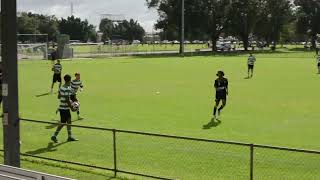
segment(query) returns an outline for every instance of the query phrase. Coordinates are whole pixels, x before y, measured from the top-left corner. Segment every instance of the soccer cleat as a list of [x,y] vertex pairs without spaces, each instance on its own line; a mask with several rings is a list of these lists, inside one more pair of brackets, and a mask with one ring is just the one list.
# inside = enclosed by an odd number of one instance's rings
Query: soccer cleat
[[78,115],[78,120],[83,120],[85,118],[83,118],[79,116]]
[[71,137],[70,137],[66,140],[70,142],[71,141],[78,141],[78,139]]
[[51,139],[54,143],[58,143],[58,141],[56,137],[57,136],[52,136]]

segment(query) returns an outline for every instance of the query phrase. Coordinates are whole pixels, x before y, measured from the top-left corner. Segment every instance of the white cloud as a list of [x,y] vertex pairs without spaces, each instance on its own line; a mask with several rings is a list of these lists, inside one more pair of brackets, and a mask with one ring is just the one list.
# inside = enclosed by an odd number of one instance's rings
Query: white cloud
[[74,15],[83,19],[88,19],[89,22],[97,26],[98,26],[100,19],[100,14],[122,14],[128,19],[132,18],[138,21],[146,30],[146,31],[151,32],[153,29],[154,24],[158,18],[156,10],[152,9],[148,9],[145,3],[145,0],[17,0],[18,11],[30,11],[35,13],[39,13],[49,15],[54,15],[58,17],[65,17],[70,16],[71,12],[71,3],[73,3],[73,9]]

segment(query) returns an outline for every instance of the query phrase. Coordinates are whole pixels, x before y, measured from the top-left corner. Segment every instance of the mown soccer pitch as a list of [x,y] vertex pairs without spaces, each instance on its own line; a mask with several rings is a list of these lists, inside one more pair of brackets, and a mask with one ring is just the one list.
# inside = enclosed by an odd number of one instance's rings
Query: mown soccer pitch
[[[220,56],[154,58],[144,57],[132,57],[62,61],[63,73],[73,74],[80,71],[85,90],[78,95],[81,105],[81,115],[86,119],[76,122],[76,114],[73,114],[74,124],[80,125],[112,128],[191,137],[288,147],[320,150],[320,135],[318,131],[320,124],[319,104],[320,75],[316,74],[316,65],[314,53],[302,52],[283,52],[271,54],[256,54],[255,73],[253,79],[244,79],[247,75],[246,55]],[[245,147],[197,142],[193,142],[123,134],[118,136],[119,169],[181,179],[249,179],[249,149]],[[56,127],[46,125],[21,122],[21,152],[30,154],[92,164],[113,168],[112,133],[73,128],[73,135],[81,141],[66,143],[66,129],[57,137],[61,143],[56,145],[48,144]],[[49,92],[52,78],[51,63],[47,61],[24,61],[19,63],[20,117],[55,122],[60,118],[55,113],[58,103],[57,94],[43,95]],[[255,177],[259,179],[296,179],[304,173],[306,178],[319,177],[320,157],[300,154],[262,150],[257,150]],[[211,120],[215,92],[212,86],[217,70],[223,70],[229,81],[229,94],[226,107],[223,111],[220,119],[222,123],[218,126],[203,130],[203,126]],[[76,171],[69,172],[52,168],[45,168],[29,162],[23,162],[26,167],[85,180],[92,175],[84,175]],[[106,179],[106,174],[94,172],[95,179]]]

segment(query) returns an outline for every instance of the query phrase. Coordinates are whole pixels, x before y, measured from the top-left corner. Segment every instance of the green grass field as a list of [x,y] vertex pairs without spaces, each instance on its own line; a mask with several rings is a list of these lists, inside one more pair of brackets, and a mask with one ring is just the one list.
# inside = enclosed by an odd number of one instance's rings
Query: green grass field
[[[320,84],[320,78],[316,71],[316,63],[312,53],[302,52],[281,52],[270,54],[256,54],[257,62],[255,68],[255,75],[253,79],[246,79],[246,55],[224,56],[153,58],[133,57],[102,59],[63,61],[63,73],[81,72],[85,90],[79,94],[82,115],[85,119],[81,121],[75,121],[74,124],[148,132],[211,139],[309,149],[320,150],[319,134],[320,118],[318,103]],[[249,179],[249,149],[245,147],[199,142],[194,142],[126,134],[118,134],[118,169],[180,179]],[[58,138],[62,143],[48,146],[54,127],[41,124],[21,122],[21,130],[22,152],[36,155],[80,162],[113,168],[112,133],[73,128],[73,134],[81,141],[72,143],[63,143],[66,139],[66,132],[64,128]],[[55,113],[58,103],[57,94],[35,97],[49,91],[52,75],[50,71],[51,63],[44,61],[25,61],[19,63],[20,107],[20,117],[54,122],[60,118]],[[320,175],[320,156],[261,149],[256,149],[255,179],[311,179],[318,179]],[[228,103],[222,114],[220,126],[205,130],[201,127],[210,121],[214,102],[213,82],[217,70],[224,70],[229,81],[229,92]],[[25,161],[25,167],[75,178],[88,179],[91,173],[82,175],[77,171],[64,172],[58,169],[48,168]],[[91,174],[96,179],[106,179],[111,174],[100,172]],[[131,176],[123,175],[123,177],[131,178]]]

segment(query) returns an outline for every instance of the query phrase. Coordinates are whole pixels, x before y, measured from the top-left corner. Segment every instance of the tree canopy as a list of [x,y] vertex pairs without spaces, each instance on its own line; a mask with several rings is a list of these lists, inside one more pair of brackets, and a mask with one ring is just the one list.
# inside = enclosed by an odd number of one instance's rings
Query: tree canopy
[[145,31],[141,25],[136,21],[132,19],[128,20],[130,21],[125,20],[120,22],[115,23],[108,19],[102,19],[99,26],[99,30],[103,33],[103,40],[117,39],[121,39],[130,41],[131,42],[134,40],[138,40],[142,41],[145,34]]
[[[292,23],[295,23],[294,8],[291,0],[185,0],[185,30],[186,38],[190,40],[198,39],[203,40],[211,40],[213,44],[213,50],[215,50],[215,43],[219,36],[233,36],[243,41],[245,49],[248,49],[250,38],[254,37],[262,41],[265,41],[275,46],[280,39],[282,33],[289,33],[288,27],[292,27]],[[170,40],[178,39],[179,35],[179,29],[181,13],[181,0],[145,0],[149,8],[156,8],[160,17],[154,27],[162,31],[162,38]]]

